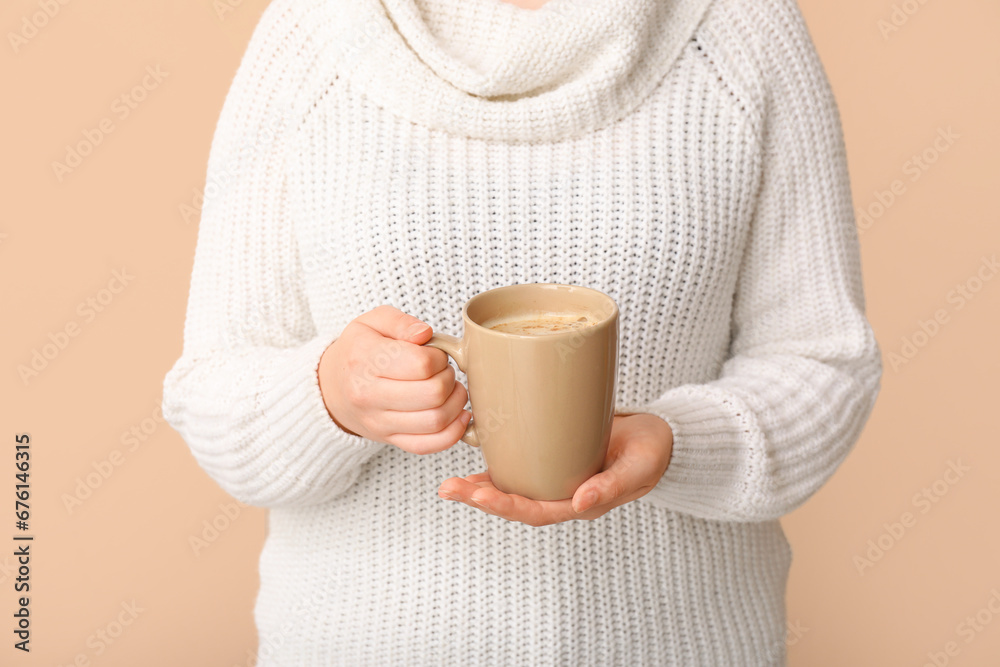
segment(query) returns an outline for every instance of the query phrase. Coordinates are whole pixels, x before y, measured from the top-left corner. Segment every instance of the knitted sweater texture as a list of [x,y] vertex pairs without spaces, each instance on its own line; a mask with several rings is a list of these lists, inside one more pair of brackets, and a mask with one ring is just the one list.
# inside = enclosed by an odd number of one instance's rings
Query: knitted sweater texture
[[[270,509],[255,612],[259,665],[695,665],[752,666],[785,664],[785,587],[792,554],[778,520],[817,491],[849,453],[873,408],[881,378],[881,356],[866,316],[842,128],[831,89],[795,0],[554,0],[534,11],[495,0],[273,0],[260,21],[226,98],[212,144],[181,356],[164,380],[164,413],[207,473],[238,500]],[[621,309],[617,411],[654,413],[674,428],[674,447],[669,470],[649,493],[596,519],[532,528],[437,497],[442,480],[485,470],[480,451],[463,443],[424,457],[344,432],[326,412],[316,377],[320,355],[353,318],[386,302],[429,323],[436,331],[460,335],[463,302],[486,289],[525,281],[588,285],[612,295]]]

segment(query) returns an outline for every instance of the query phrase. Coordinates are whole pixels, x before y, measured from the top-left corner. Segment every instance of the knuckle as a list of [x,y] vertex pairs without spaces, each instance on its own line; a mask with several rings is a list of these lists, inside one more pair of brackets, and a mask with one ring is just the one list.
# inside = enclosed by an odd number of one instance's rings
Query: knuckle
[[382,350],[389,358],[394,360],[399,357],[403,350],[403,343],[396,339],[390,339],[387,341],[383,341]]
[[388,353],[385,347],[379,346],[374,353],[369,358],[367,366],[370,374],[381,374],[387,370],[392,366],[392,358]]
[[415,319],[410,315],[392,306],[386,306],[387,310],[386,312],[391,314],[393,318],[393,326],[404,328],[410,323],[410,321]]
[[367,356],[362,354],[358,350],[354,350],[345,360],[345,364],[351,374],[361,378],[366,378],[370,376],[369,362]]
[[444,377],[436,382],[432,394],[432,398],[436,407],[444,404],[451,395],[454,388],[454,380],[447,377]]
[[417,370],[424,378],[429,377],[434,373],[435,363],[433,356],[427,353],[430,349],[421,347],[422,353],[418,355],[416,361]]
[[343,357],[343,362],[345,367],[350,374],[357,374],[359,369],[360,361],[359,356],[352,351]]
[[434,432],[438,432],[446,428],[451,423],[452,419],[450,415],[443,409],[436,409],[429,411],[427,418],[427,426]]
[[365,327],[360,320],[362,319],[359,317],[352,320],[346,324],[337,338],[334,342],[334,344],[340,343],[342,341],[346,341],[359,334]]
[[347,390],[347,397],[351,404],[357,407],[366,407],[368,398],[365,382],[349,382]]

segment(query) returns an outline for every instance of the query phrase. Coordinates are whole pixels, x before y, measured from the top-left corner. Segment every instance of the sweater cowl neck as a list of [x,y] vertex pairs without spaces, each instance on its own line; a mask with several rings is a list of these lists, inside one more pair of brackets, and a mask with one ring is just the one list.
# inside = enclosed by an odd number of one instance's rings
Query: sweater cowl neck
[[600,128],[632,111],[665,75],[705,13],[710,0],[551,0],[538,9],[527,9],[499,0],[332,0],[326,4],[327,24],[332,31],[328,62],[335,61],[337,72],[382,108],[415,123],[474,138],[508,141],[555,141]]

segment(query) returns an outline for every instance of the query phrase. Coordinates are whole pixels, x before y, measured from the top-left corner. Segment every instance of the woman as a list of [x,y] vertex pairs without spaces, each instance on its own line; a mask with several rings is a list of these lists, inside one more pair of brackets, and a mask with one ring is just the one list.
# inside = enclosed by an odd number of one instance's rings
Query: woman
[[[865,315],[857,240],[839,115],[826,76],[794,0],[551,0],[535,9],[494,0],[273,0],[256,30],[222,110],[208,163],[208,187],[193,270],[183,354],[165,380],[164,412],[207,472],[237,500],[271,509],[255,614],[260,665],[784,665],[784,593],[792,553],[777,520],[809,498],[844,460],[873,408],[881,377],[880,353]],[[613,296],[622,311],[618,403],[606,468],[564,501],[535,502],[492,487],[477,450],[457,442],[468,419],[466,390],[441,351],[423,346],[433,331],[461,334],[461,307],[470,296],[494,287],[528,281],[592,286]]]

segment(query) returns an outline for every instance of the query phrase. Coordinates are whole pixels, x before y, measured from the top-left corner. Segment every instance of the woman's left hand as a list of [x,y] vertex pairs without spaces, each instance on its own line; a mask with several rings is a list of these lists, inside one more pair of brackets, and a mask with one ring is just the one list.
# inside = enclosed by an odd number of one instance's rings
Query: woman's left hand
[[590,520],[598,518],[612,509],[645,495],[657,484],[669,465],[673,442],[673,431],[664,420],[651,414],[614,415],[607,456],[602,471],[584,482],[571,498],[554,501],[536,501],[520,495],[501,492],[492,483],[486,471],[463,478],[453,477],[442,482],[438,492],[440,497],[461,502],[493,515],[534,526],[541,526],[572,520]]

